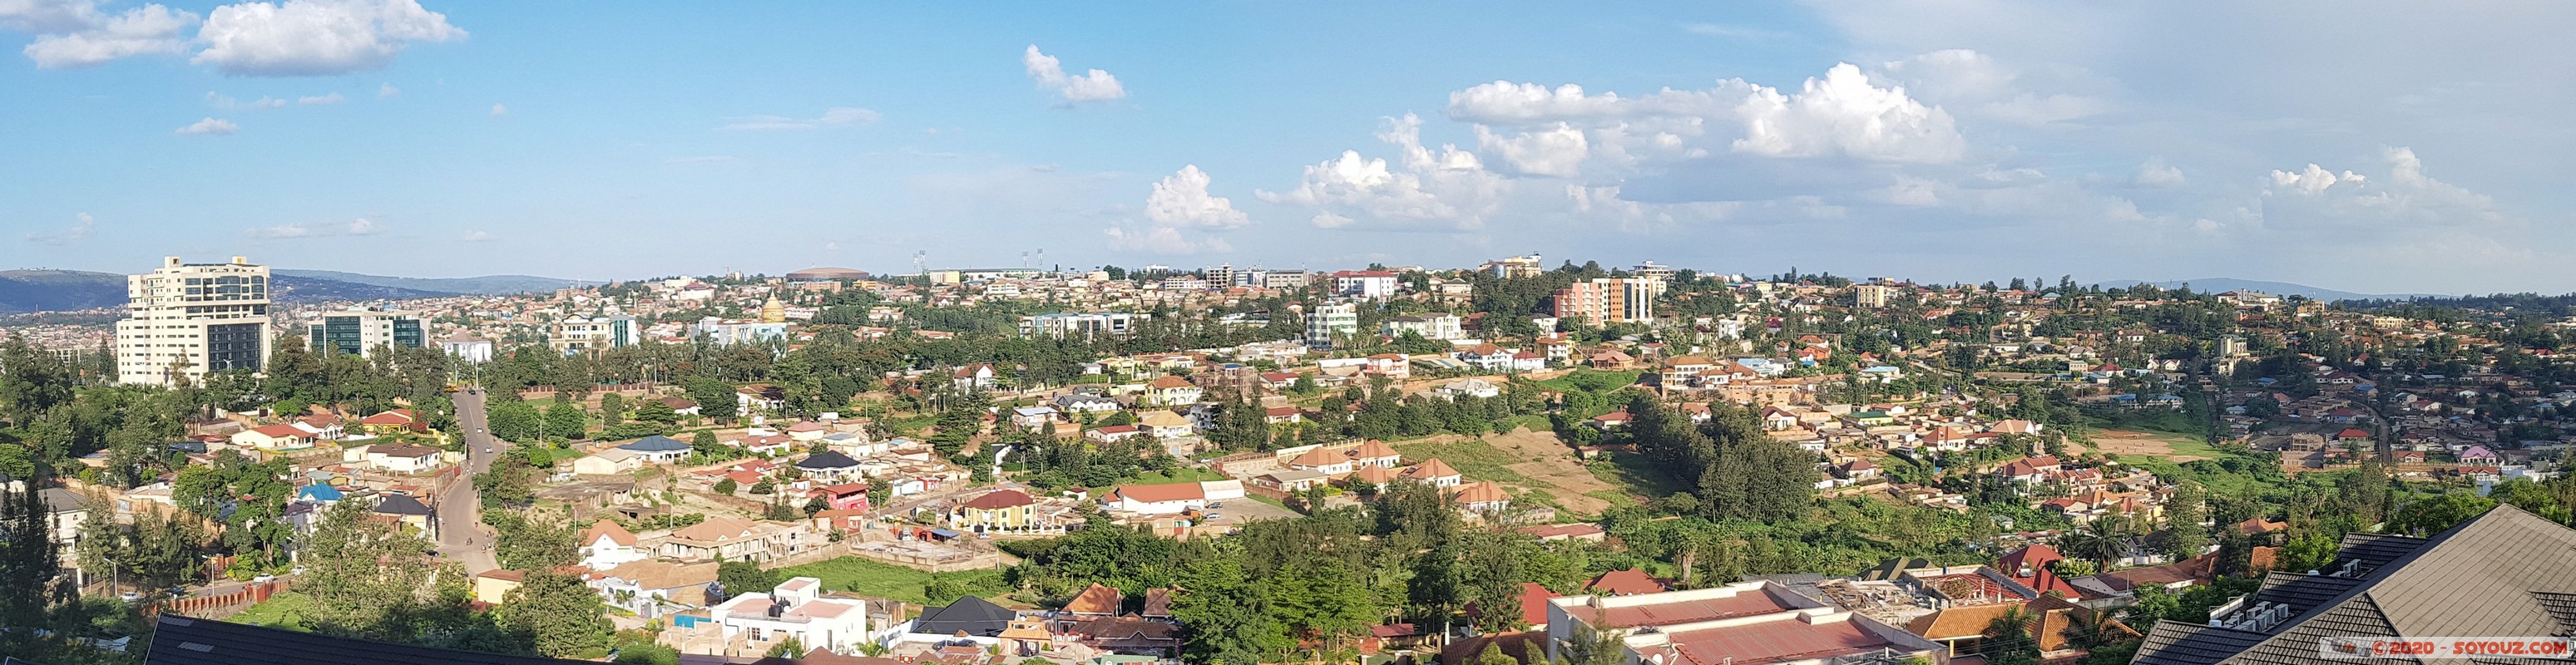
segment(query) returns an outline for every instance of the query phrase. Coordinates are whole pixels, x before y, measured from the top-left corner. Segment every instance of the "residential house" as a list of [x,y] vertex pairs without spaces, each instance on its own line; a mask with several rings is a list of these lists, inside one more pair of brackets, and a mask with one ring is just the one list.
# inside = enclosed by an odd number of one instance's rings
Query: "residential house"
[[602,519],[578,535],[578,546],[582,565],[594,571],[605,570],[648,558],[649,554],[638,546],[639,542],[635,535],[612,520]]
[[631,473],[640,468],[642,461],[638,454],[621,448],[608,448],[574,460],[572,465],[574,473],[582,475],[621,475]]
[[792,639],[804,648],[828,650],[834,654],[859,653],[864,645],[871,644],[865,604],[861,601],[818,597],[823,583],[813,577],[796,577],[781,583],[766,593],[756,591],[741,593],[708,610],[708,616],[722,627],[722,635],[729,642],[739,639],[747,640],[755,653]]
[[1462,396],[1470,396],[1480,398],[1492,398],[1501,394],[1501,388],[1483,379],[1470,377],[1450,382],[1435,389],[1435,393],[1446,399],[1454,400]]
[[1773,581],[1752,581],[1691,590],[1616,596],[1597,594],[1546,599],[1545,660],[1553,661],[1569,655],[1566,647],[1582,631],[1605,632],[1616,637],[1626,662],[1659,665],[1793,665],[1870,662],[1872,657],[1898,663],[1914,657],[1937,663],[1947,659],[1942,646],[1888,624],[1811,599]]
[[1196,403],[1203,395],[1203,389],[1180,377],[1166,375],[1149,382],[1142,399],[1149,406],[1175,406]]
[[675,463],[684,458],[693,450],[690,444],[657,434],[617,447],[634,454],[640,464],[666,464]]
[[1013,489],[999,489],[973,498],[957,505],[946,518],[952,528],[976,534],[1046,530],[1058,527],[1044,519],[1039,512],[1035,499],[1025,492]]
[[718,580],[719,563],[710,561],[684,563],[647,560],[637,560],[588,575],[588,585],[599,592],[608,605],[631,612],[638,618],[651,620],[676,612],[704,607],[720,586]]
[[1045,406],[1032,406],[1030,407],[1020,407],[1013,410],[1011,421],[1017,427],[1034,430],[1046,426],[1054,421],[1059,412],[1055,409]]
[[268,451],[298,450],[314,447],[319,439],[317,434],[291,424],[278,424],[246,429],[230,436],[229,443],[237,447]]
[[798,548],[802,529],[800,525],[719,515],[709,517],[703,522],[673,531],[662,546],[663,557],[681,560],[762,562],[790,554]]
[[1224,480],[1144,485],[1122,485],[1101,497],[1102,508],[1109,511],[1147,515],[1170,515],[1201,509],[1212,503],[1245,498],[1242,481]]
[[827,482],[841,482],[859,478],[861,474],[859,461],[834,450],[825,450],[807,456],[795,462],[794,466],[808,477]]
[[1137,426],[1140,431],[1162,439],[1170,439],[1190,436],[1196,432],[1196,427],[1191,419],[1169,410],[1154,410],[1145,412],[1138,418]]
[[412,444],[372,445],[344,451],[344,460],[353,457],[361,459],[371,468],[397,474],[419,474],[431,472],[442,466],[442,458],[440,449]]

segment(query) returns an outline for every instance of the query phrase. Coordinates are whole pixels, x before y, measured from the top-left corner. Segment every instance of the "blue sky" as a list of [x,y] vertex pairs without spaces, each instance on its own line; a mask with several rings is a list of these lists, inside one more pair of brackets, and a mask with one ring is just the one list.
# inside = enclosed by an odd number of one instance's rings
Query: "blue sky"
[[2565,122],[2576,4],[2463,2],[2432,11],[2379,2],[2018,2],[2003,0],[1739,3],[1310,3],[1131,6],[1063,3],[954,8],[846,3],[481,3],[345,0],[256,3],[0,0],[0,131],[0,247],[7,266],[139,271],[162,255],[249,256],[272,265],[420,276],[520,273],[596,278],[834,265],[900,271],[920,249],[938,266],[1013,265],[1040,248],[1051,265],[1342,267],[1370,262],[1455,266],[1515,253],[1770,274],[1787,267],[1938,280],[2244,277],[2370,292],[2568,291],[2576,132]]

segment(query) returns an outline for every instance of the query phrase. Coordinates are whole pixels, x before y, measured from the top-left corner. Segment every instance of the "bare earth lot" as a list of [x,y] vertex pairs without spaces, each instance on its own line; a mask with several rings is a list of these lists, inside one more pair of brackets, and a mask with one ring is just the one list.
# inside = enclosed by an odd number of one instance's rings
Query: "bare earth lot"
[[1452,434],[1393,444],[1412,463],[1427,457],[1438,457],[1471,480],[1492,480],[1517,489],[1544,491],[1563,509],[1584,514],[1597,514],[1613,504],[1593,493],[1626,493],[1624,489],[1605,481],[1586,467],[1580,459],[1551,432],[1519,428],[1509,434],[1485,435],[1479,440]]
[[[2118,430],[2102,430],[2091,437],[2094,447],[2104,453],[2114,455],[2150,455],[2167,459],[2176,463],[2210,459],[2207,455],[2191,454],[2207,447],[2196,441],[2183,441],[2182,435]],[[2178,454],[2175,443],[2182,440],[2186,450]]]

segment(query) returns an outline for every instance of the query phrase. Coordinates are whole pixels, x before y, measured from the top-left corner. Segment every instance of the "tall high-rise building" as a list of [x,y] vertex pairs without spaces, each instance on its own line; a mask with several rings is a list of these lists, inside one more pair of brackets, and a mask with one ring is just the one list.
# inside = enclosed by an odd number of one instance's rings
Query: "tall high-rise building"
[[270,269],[237,256],[227,263],[187,264],[173,255],[151,273],[128,276],[129,294],[128,315],[116,325],[118,382],[129,384],[168,385],[200,381],[208,371],[261,370],[270,352]]
[[308,325],[308,345],[316,353],[338,353],[363,356],[380,346],[408,348],[424,348],[428,344],[420,322],[414,315],[405,312],[382,310],[351,310],[323,314],[318,322]]
[[1878,284],[1861,284],[1853,286],[1855,305],[1860,307],[1875,308],[1881,308],[1885,307],[1892,290],[1889,286]]
[[1599,278],[1573,283],[1555,293],[1552,299],[1553,313],[1557,318],[1579,317],[1593,325],[1615,322],[1650,322],[1654,318],[1653,303],[1665,290],[1664,282],[1656,278],[1627,278]]

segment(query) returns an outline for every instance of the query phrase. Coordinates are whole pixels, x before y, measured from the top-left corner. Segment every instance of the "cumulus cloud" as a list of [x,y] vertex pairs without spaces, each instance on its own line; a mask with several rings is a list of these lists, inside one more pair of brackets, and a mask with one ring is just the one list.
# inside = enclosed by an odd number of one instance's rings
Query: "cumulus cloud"
[[305,224],[288,224],[250,229],[245,233],[255,239],[292,239],[375,235],[383,232],[381,226],[365,218],[358,218],[345,222],[313,223]]
[[62,231],[49,233],[41,232],[32,232],[25,235],[25,239],[30,242],[47,245],[69,245],[84,242],[93,237],[95,230],[95,221],[92,215],[85,213],[77,213],[75,224]]
[[2090,75],[2060,68],[2035,74],[1971,49],[1945,49],[1883,64],[1881,75],[1912,90],[1919,99],[1963,114],[2017,125],[2036,126],[2070,122],[2109,112],[2112,104],[2097,95],[2073,93],[2066,88],[2097,88],[2105,85]]
[[482,230],[468,230],[460,239],[466,242],[487,242],[493,240],[494,236]]
[[1121,83],[1112,75],[1100,69],[1091,69],[1080,75],[1067,75],[1057,58],[1042,53],[1036,45],[1030,45],[1025,50],[1023,60],[1028,76],[1042,89],[1054,92],[1066,103],[1106,101],[1124,98],[1126,94]]
[[287,0],[282,4],[252,2],[220,6],[209,14],[197,37],[208,46],[191,58],[194,63],[211,66],[228,74],[256,76],[297,76],[338,74],[380,68],[411,43],[452,41],[467,38],[467,32],[450,24],[443,14],[427,11],[415,0]]
[[340,93],[335,92],[324,95],[299,97],[298,103],[304,105],[330,105],[342,103],[346,100]]
[[178,129],[173,134],[184,136],[230,136],[238,131],[238,126],[229,121],[210,117],[205,117],[199,121]]
[[263,97],[247,102],[243,102],[235,98],[209,90],[206,94],[207,103],[214,108],[223,109],[250,109],[255,110],[280,108],[291,104],[288,100],[272,97]]
[[493,117],[500,117],[508,115],[509,111],[505,104],[496,103],[490,108],[489,115]]
[[1745,124],[1746,135],[1731,145],[1736,151],[1772,157],[1811,157],[1841,155],[1881,161],[1939,163],[1956,161],[1964,155],[1967,144],[1947,112],[1911,99],[1902,87],[1880,88],[1855,66],[1844,62],[1830,69],[1824,78],[1809,78],[1799,93],[1785,95],[1774,89],[1759,89],[1736,107]]
[[1364,219],[1404,226],[1425,226],[1463,230],[1481,228],[1484,217],[1494,211],[1511,183],[1505,178],[1484,168],[1476,155],[1445,144],[1436,152],[1420,143],[1421,118],[1408,113],[1405,117],[1387,119],[1387,128],[1376,137],[1398,148],[1401,161],[1393,168],[1385,158],[1364,157],[1356,150],[1345,150],[1339,157],[1306,167],[1298,187],[1284,192],[1257,190],[1256,195],[1266,201],[1316,207],[1352,220]]
[[2160,187],[2178,187],[2186,184],[2186,178],[2180,169],[2169,165],[2160,157],[2150,157],[2140,165],[2135,181],[2138,185]]
[[1212,196],[1207,189],[1212,179],[1192,163],[1154,184],[1145,204],[1145,216],[1156,225],[1178,227],[1236,228],[1249,224],[1248,215],[1233,208],[1229,198]]
[[2284,230],[2309,229],[2344,231],[2391,230],[2418,231],[2434,228],[2497,228],[2521,225],[2503,214],[2490,197],[2428,176],[2418,155],[2405,146],[2382,149],[2385,177],[2372,178],[2348,169],[2338,173],[2312,163],[2298,171],[2273,170],[2264,181],[2264,224],[2269,228]]
[[1202,253],[1227,253],[1234,250],[1223,238],[1207,238],[1203,240],[1192,240],[1187,238],[1176,228],[1164,226],[1156,226],[1141,230],[1124,227],[1114,226],[1103,230],[1114,250],[1169,255],[1190,255]]
[[376,95],[380,99],[395,97],[401,93],[400,89],[388,83],[381,83]]
[[1348,226],[1356,220],[1329,212],[1319,212],[1311,220],[1312,225],[1318,228],[1332,229]]
[[872,124],[880,120],[882,116],[874,110],[857,107],[833,107],[816,117],[803,119],[772,115],[759,115],[740,118],[717,128],[726,131],[807,130],[835,127]]
[[191,12],[174,10],[159,4],[149,4],[111,16],[97,10],[94,1],[16,0],[0,3],[0,24],[62,30],[38,35],[22,52],[40,67],[59,69],[91,66],[130,56],[180,53],[186,48],[185,30],[198,24],[201,17]]
[[1589,145],[1584,133],[1563,122],[1558,122],[1553,128],[1523,133],[1513,137],[1505,137],[1481,125],[1475,128],[1480,149],[1500,155],[1506,164],[1519,173],[1529,175],[1572,177],[1578,175],[1582,163],[1589,154]]

